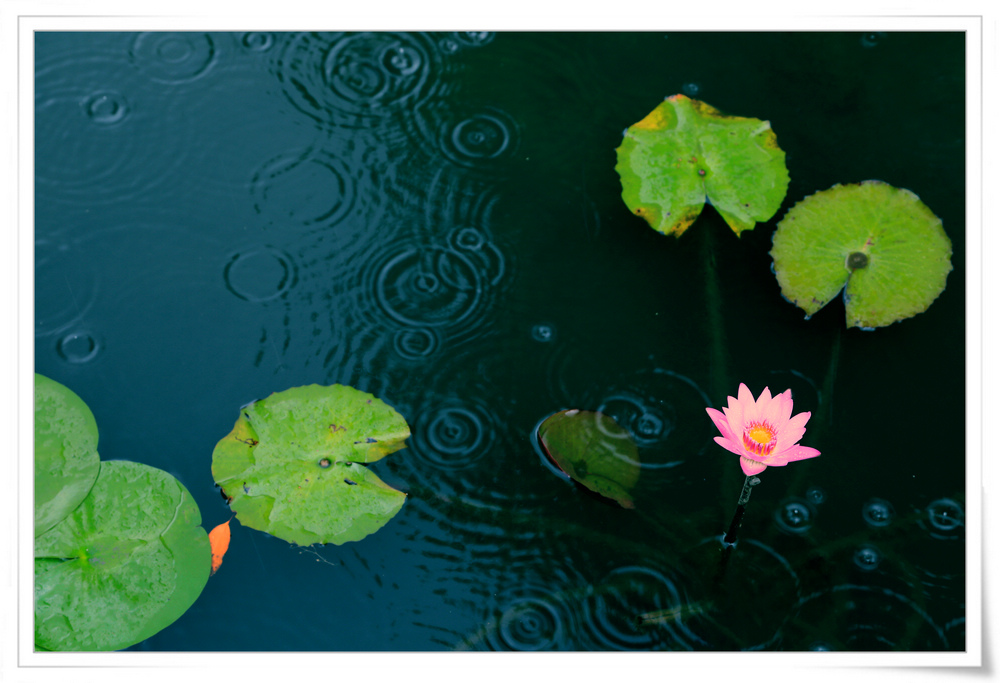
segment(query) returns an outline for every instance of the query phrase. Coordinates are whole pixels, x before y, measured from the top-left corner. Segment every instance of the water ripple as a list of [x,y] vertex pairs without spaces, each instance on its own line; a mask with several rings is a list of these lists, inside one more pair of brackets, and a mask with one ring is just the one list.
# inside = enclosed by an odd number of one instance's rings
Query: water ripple
[[461,165],[474,168],[487,161],[513,154],[517,146],[517,126],[505,113],[495,109],[490,109],[463,118],[442,131],[442,145],[446,156]]
[[866,524],[872,527],[880,528],[885,527],[891,524],[895,515],[895,511],[891,503],[885,500],[877,498],[872,498],[863,505],[862,510],[862,517]]
[[889,589],[851,584],[843,584],[806,596],[794,608],[787,624],[782,631],[780,646],[781,650],[796,650],[815,649],[821,645],[823,650],[842,651],[920,651],[948,649],[948,642],[941,627],[933,622],[926,612],[915,604],[913,600]]
[[169,84],[183,83],[197,79],[209,72],[216,60],[216,48],[212,37],[208,34],[192,32],[147,32],[138,34],[129,52],[132,63],[141,71],[157,82]]
[[405,248],[391,254],[378,266],[374,284],[374,298],[384,314],[401,324],[416,327],[436,327],[457,325],[470,316],[478,307],[483,291],[483,283],[478,270],[464,255],[438,246]]
[[913,510],[917,517],[916,527],[921,533],[907,535],[906,556],[912,559],[917,578],[925,595],[942,609],[964,614],[964,587],[967,569],[964,555],[959,547],[965,542],[964,510],[957,499],[950,497],[940,497],[922,507]]
[[[213,70],[212,83],[200,82],[188,89],[168,88],[148,80],[141,90],[160,94],[166,105],[154,114],[158,119],[166,117],[173,139],[163,140],[156,154],[169,158],[182,150],[185,156],[184,173],[176,177],[174,186],[186,197],[200,197],[199,208],[220,207],[231,222],[241,222],[261,213],[271,221],[279,210],[295,214],[281,221],[282,225],[297,220],[318,219],[333,204],[349,204],[358,193],[359,178],[365,163],[378,160],[364,158],[367,140],[359,135],[341,143],[313,126],[285,125],[289,118],[287,102],[273,93],[274,83],[266,69],[269,52],[259,53],[243,45],[238,34],[227,34],[228,42]],[[271,208],[260,194],[269,191],[274,195]],[[248,189],[253,202],[245,200]],[[299,200],[305,205],[301,208],[294,206]],[[333,170],[323,170],[324,164]]]
[[87,115],[91,120],[100,125],[108,125],[120,123],[129,112],[129,105],[124,95],[114,90],[96,91],[90,95],[83,104],[84,109]]
[[546,566],[544,573],[537,571],[537,559],[531,562],[517,561],[508,566],[489,602],[484,625],[479,633],[465,642],[470,648],[498,651],[561,651],[582,649],[579,636],[582,625],[589,621],[587,597],[592,590],[588,582],[572,568],[564,564]]
[[480,47],[493,41],[497,33],[490,31],[461,31],[452,33],[451,37],[460,44],[467,47]]
[[356,194],[354,178],[355,171],[343,161],[343,157],[326,151],[309,149],[304,151],[287,152],[265,162],[254,174],[251,184],[255,212],[269,216],[272,222],[282,223],[287,222],[307,226],[317,224],[328,226],[338,223],[352,210]]
[[705,418],[704,408],[711,405],[706,393],[691,379],[673,371],[660,368],[640,370],[592,390],[594,397],[581,407],[593,405],[595,410],[611,416],[620,425],[629,431],[642,453],[641,468],[652,470],[673,468],[701,455],[711,443],[711,425]]
[[886,38],[886,32],[876,31],[874,32],[870,32],[863,34],[859,41],[862,47],[867,49],[874,48],[884,42]]
[[440,338],[433,328],[419,328],[405,328],[397,330],[393,336],[393,349],[400,358],[411,360],[422,360],[434,355],[440,344]]
[[278,77],[290,102],[301,111],[324,125],[355,127],[369,127],[380,118],[412,105],[434,91],[439,68],[436,62],[437,51],[425,35],[381,32],[340,34],[303,33],[296,36],[285,45],[278,64]]
[[690,82],[684,84],[681,89],[683,93],[689,97],[693,98],[697,97],[701,89],[701,85],[695,82]]
[[471,340],[489,333],[488,318],[496,300],[503,290],[507,261],[485,231],[463,227],[451,232],[451,239],[435,240],[407,239],[401,231],[398,240],[382,240],[379,246],[359,255],[352,279],[361,278],[360,286],[347,286],[355,295],[352,310],[365,325],[387,330],[393,335],[400,334],[400,329],[412,331],[405,338],[417,343],[417,355],[438,349],[439,345]]
[[499,625],[492,628],[489,633],[494,637],[489,641],[493,650],[533,651],[547,649],[556,649],[559,643],[565,641],[566,635],[563,623],[567,620],[552,601],[547,591],[532,596],[523,594],[520,590],[517,595],[507,598],[506,607],[499,617]]
[[[189,353],[214,354],[217,336],[211,338],[204,310],[224,302],[227,295],[222,282],[222,246],[188,215],[165,217],[160,222],[147,215],[136,221],[132,207],[122,207],[118,215],[110,209],[91,216],[82,215],[73,227],[80,234],[72,241],[40,240],[36,247],[36,336],[39,353],[49,352],[56,361],[103,374],[106,380],[124,388],[141,381],[183,382],[183,375],[171,370],[173,364],[149,364],[149,358],[177,358]],[[169,303],[159,306],[150,305],[151,295]],[[93,263],[105,263],[96,273]],[[183,340],[198,339],[191,345]]]
[[56,344],[56,351],[60,358],[71,364],[80,364],[87,363],[95,359],[103,349],[103,343],[95,333],[85,330],[77,330],[63,336]]
[[274,33],[266,32],[245,32],[240,38],[241,45],[248,50],[255,52],[263,52],[268,50],[274,45],[275,41]]
[[807,533],[813,526],[816,515],[816,510],[812,503],[805,499],[793,497],[781,502],[774,512],[774,519],[779,529],[783,532],[796,535]]
[[75,241],[42,238],[35,241],[35,336],[55,334],[72,329],[81,322],[93,306],[100,290],[100,276],[93,270],[85,267],[87,260],[85,253]]
[[469,226],[454,228],[448,237],[447,241],[453,252],[462,254],[471,261],[482,274],[485,282],[492,287],[500,284],[507,274],[507,258],[485,230]]
[[222,271],[226,288],[237,297],[244,300],[257,303],[269,301],[282,296],[298,283],[298,268],[293,258],[286,252],[268,245],[258,247],[251,247],[232,254]]
[[446,236],[451,246],[462,250],[483,252],[482,257],[489,257],[489,251],[496,248],[490,235],[494,212],[501,197],[497,183],[487,182],[452,166],[428,167],[435,169],[431,173],[412,167],[412,158],[402,173],[421,182],[420,193],[424,209],[424,229],[435,238]]
[[624,650],[689,650],[700,639],[688,630],[684,623],[686,618],[700,610],[699,606],[689,605],[685,599],[682,588],[667,573],[651,567],[636,565],[615,568],[595,585],[591,611],[594,617],[586,622],[590,635],[603,649]]
[[170,120],[179,102],[164,93],[150,88],[114,55],[73,54],[38,62],[35,76],[35,101],[36,183],[48,199],[81,205],[120,203],[160,186],[179,174],[186,161],[186,148],[174,145],[169,155],[163,152],[164,145],[171,135]]
[[519,126],[507,113],[495,107],[489,106],[469,110],[467,105],[457,108],[451,100],[434,100],[419,108],[411,121],[416,126],[409,131],[413,143],[422,148],[430,163],[444,161],[469,170],[491,173],[515,155],[519,145]]
[[871,544],[863,544],[854,552],[853,559],[855,565],[864,571],[872,571],[878,568],[881,563],[883,558],[882,554],[877,547]]
[[826,498],[826,494],[825,490],[817,486],[813,486],[808,489],[806,493],[806,497],[809,502],[814,505],[819,505],[825,502]]
[[924,516],[919,523],[933,538],[940,540],[964,540],[964,511],[959,502],[949,498],[940,498],[927,505]]
[[531,338],[536,341],[546,343],[554,342],[557,338],[557,331],[554,325],[547,323],[540,323],[533,326],[530,331]]
[[[458,503],[480,507],[488,517],[490,508],[508,499],[510,482],[496,478],[499,471],[513,472],[518,464],[518,452],[513,441],[505,402],[498,388],[481,377],[458,375],[449,371],[450,364],[428,369],[415,380],[422,390],[417,393],[418,401],[397,407],[407,416],[412,435],[408,443],[408,457],[391,463],[394,472],[407,481],[416,494],[443,509]],[[492,396],[495,400],[485,401],[481,396]]]
[[[685,622],[694,650],[766,650],[774,647],[788,621],[791,609],[801,600],[800,579],[787,559],[770,546],[749,538],[739,540],[735,548],[727,549],[720,536],[708,538],[683,556],[689,590],[688,601],[702,607]],[[765,583],[758,579],[763,576],[769,577]]]
[[417,456],[435,471],[433,478],[446,477],[457,470],[464,470],[475,466],[480,460],[491,456],[495,458],[497,454],[492,452],[497,436],[495,424],[496,419],[486,406],[476,401],[461,401],[454,399],[443,399],[417,414],[411,447]]

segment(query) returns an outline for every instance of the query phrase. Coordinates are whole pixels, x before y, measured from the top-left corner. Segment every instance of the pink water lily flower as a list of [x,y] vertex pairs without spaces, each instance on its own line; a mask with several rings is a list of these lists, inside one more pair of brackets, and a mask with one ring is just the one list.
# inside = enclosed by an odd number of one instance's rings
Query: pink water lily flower
[[765,388],[756,402],[745,384],[740,383],[737,398],[728,397],[728,408],[723,408],[722,412],[712,408],[705,408],[722,435],[714,438],[719,445],[740,456],[740,462],[743,472],[748,476],[758,474],[769,466],[785,466],[788,462],[820,456],[820,452],[813,448],[797,445],[805,432],[805,425],[811,415],[810,411],[791,416],[793,403],[790,389],[772,398],[769,389]]

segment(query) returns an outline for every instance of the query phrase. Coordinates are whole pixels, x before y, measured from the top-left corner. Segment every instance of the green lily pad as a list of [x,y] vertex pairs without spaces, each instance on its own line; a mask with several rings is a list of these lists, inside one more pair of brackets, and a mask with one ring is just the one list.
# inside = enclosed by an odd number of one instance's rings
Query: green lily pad
[[185,487],[168,473],[143,464],[124,461],[101,462],[98,478],[86,498],[68,517],[35,539],[35,642],[38,649],[65,651],[100,651],[119,650],[145,640],[175,621],[194,603],[209,579],[211,552],[198,507]]
[[617,152],[616,170],[621,178],[623,199],[628,208],[662,233],[680,236],[698,217],[707,199],[737,235],[774,216],[786,195],[789,179],[784,156],[768,121],[725,115],[706,103],[679,94],[667,98],[642,120],[629,127]]
[[361,463],[373,462],[403,448],[411,430],[402,416],[375,396],[344,385],[321,386],[311,385],[281,391],[243,408],[232,432],[218,443],[213,454],[212,470],[216,483],[220,485],[240,523],[299,545],[354,542],[378,530],[402,508],[406,495],[387,485]]
[[36,373],[35,377],[34,450],[34,533],[36,537],[51,528],[76,508],[87,495],[96,480],[100,466],[98,450],[98,430],[94,416],[84,401],[72,391],[58,382]]
[[637,448],[630,434],[611,417],[599,412],[575,410],[559,411],[543,421],[538,430],[539,441],[550,459],[572,479],[588,489],[617,502],[624,508],[634,508],[634,502],[629,492],[639,480],[640,461]]
[[885,326],[925,311],[945,288],[947,275],[951,270],[951,244],[938,217],[911,192],[873,179],[858,184],[838,185],[805,198],[789,210],[779,223],[773,237],[772,257],[776,276],[783,296],[811,316],[844,290],[847,326],[867,329]]

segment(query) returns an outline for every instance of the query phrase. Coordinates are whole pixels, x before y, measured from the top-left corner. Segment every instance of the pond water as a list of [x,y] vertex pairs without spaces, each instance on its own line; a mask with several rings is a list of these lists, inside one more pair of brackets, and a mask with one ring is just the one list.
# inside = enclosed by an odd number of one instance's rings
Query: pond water
[[[233,522],[230,552],[193,607],[173,625],[132,649],[157,651],[696,650],[965,650],[965,317],[964,35],[960,33],[36,33],[36,371],[67,385],[89,404],[99,425],[101,458],[139,461],[173,473],[195,496],[207,529],[231,517],[211,474],[212,449],[232,428],[242,404],[297,385],[342,383],[371,392],[399,410],[412,428],[407,448],[371,466],[384,481],[409,495],[402,511],[375,535],[341,546],[298,547]],[[834,185],[871,179],[912,190],[941,219],[955,251],[946,290],[924,314],[872,332],[846,328],[840,298],[809,319],[781,297],[768,254],[776,223],[798,200]],[[702,99],[725,112],[769,120],[786,155],[792,183],[778,215],[737,238],[710,206],[679,240],[656,232],[625,208],[614,166],[623,131],[675,92]],[[721,408],[742,381],[757,393],[792,389],[796,412],[813,412],[803,442],[823,455],[764,472],[746,511],[738,545],[724,557],[721,542],[744,481],[736,457],[718,446],[705,407]],[[608,412],[633,433],[643,462],[632,511],[598,500],[558,474],[543,458],[534,431],[546,416],[569,407]]]

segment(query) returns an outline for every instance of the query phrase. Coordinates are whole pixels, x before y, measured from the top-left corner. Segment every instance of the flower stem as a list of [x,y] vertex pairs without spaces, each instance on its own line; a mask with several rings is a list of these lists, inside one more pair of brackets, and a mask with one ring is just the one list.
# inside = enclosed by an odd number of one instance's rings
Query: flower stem
[[745,479],[737,507],[727,532],[724,538],[724,543],[731,545],[734,544],[737,538],[737,533],[741,525],[747,504],[748,504],[753,487],[760,483],[760,478],[749,474]]

